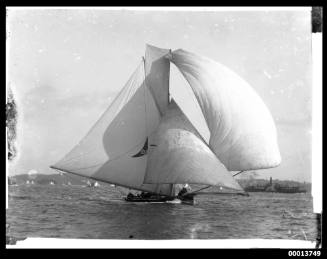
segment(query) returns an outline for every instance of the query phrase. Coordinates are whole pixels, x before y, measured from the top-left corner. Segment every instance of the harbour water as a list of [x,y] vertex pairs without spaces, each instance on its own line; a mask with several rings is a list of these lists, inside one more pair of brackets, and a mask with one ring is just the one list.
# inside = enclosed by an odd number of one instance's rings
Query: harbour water
[[316,216],[312,210],[312,198],[310,194],[300,193],[291,194],[273,193],[250,193],[249,197],[244,196],[214,195],[197,196],[195,206],[171,203],[129,203],[124,201],[122,194],[117,188],[106,186],[91,188],[79,186],[45,185],[21,185],[19,186],[9,186],[8,208],[6,212],[6,223],[10,225],[8,234],[16,238],[35,237],[118,239],[237,239],[247,238],[278,239],[317,240],[317,229]]

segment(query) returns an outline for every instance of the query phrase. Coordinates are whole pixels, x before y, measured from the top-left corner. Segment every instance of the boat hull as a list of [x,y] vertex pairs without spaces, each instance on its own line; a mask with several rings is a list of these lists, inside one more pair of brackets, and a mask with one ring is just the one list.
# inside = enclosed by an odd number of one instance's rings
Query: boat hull
[[172,198],[166,197],[150,198],[133,197],[129,198],[130,197],[125,197],[124,200],[128,202],[152,202],[150,203],[161,202],[171,201],[174,199]]
[[195,202],[194,198],[195,194],[185,194],[187,195],[177,196],[177,198],[181,200],[182,204],[193,205],[195,204]]
[[124,200],[128,202],[137,202],[150,203],[154,203],[158,202],[159,203],[172,201],[176,199],[180,200],[182,204],[193,205],[195,204],[194,197],[194,195],[187,195],[183,196],[171,197],[153,197],[145,198],[136,196],[132,197],[125,197]]

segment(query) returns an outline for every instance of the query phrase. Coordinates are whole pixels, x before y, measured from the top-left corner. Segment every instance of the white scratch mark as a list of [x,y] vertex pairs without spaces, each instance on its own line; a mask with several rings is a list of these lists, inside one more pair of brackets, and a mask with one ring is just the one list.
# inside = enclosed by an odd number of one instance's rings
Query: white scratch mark
[[263,72],[266,76],[267,78],[271,79],[272,77],[265,69]]

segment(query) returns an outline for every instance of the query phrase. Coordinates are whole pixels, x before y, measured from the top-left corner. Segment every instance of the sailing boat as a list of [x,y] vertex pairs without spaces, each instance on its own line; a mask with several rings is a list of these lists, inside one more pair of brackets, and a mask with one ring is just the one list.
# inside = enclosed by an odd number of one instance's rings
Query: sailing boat
[[[174,51],[147,45],[145,55],[133,74],[108,108],[86,135],[73,149],[51,168],[69,173],[147,193],[153,196],[145,198],[132,196],[124,199],[128,201],[167,201],[177,198],[183,201],[192,201],[195,195],[203,194],[202,189],[214,186],[236,193],[246,193],[233,177],[231,171],[244,171],[277,167],[281,161],[277,140],[276,128],[272,116],[263,101],[247,83],[235,73],[223,65],[208,58],[180,49]],[[210,135],[207,140],[202,136],[171,95],[169,80],[171,62],[175,65],[187,81],[199,105]],[[183,195],[175,194],[179,187],[184,184],[200,184],[206,187]]]

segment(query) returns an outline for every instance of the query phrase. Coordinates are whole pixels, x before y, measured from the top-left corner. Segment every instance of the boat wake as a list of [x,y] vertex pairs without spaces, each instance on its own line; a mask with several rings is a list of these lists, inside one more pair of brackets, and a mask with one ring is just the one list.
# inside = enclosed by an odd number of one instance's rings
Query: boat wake
[[145,201],[143,202],[135,201],[136,202],[130,201],[125,204],[133,203],[134,204],[138,204],[142,205],[147,204],[181,204],[182,202],[181,200],[177,199],[169,201],[156,201],[150,202],[152,201]]
[[182,203],[180,199],[175,199],[171,201],[166,201],[165,203],[177,204],[181,204]]

